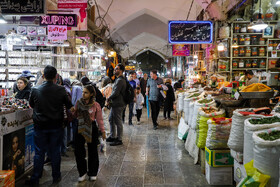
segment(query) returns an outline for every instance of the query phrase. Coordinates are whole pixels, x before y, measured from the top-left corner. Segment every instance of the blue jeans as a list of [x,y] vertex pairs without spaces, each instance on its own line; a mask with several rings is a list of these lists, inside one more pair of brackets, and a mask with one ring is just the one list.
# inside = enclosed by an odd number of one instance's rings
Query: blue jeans
[[132,103],[129,103],[129,124],[132,123],[133,112],[134,102],[130,102]]
[[48,150],[48,154],[49,153],[51,158],[52,174],[53,179],[55,180],[61,177],[60,167],[61,161],[60,149],[63,136],[63,128],[55,129],[50,129],[46,130],[38,129],[35,128],[34,137],[35,150],[34,163],[33,176],[32,174],[31,180],[35,181],[39,181],[40,176],[41,177],[43,170],[45,154]]
[[61,153],[66,153],[67,151],[67,127],[64,127],[63,132],[63,138],[61,144]]

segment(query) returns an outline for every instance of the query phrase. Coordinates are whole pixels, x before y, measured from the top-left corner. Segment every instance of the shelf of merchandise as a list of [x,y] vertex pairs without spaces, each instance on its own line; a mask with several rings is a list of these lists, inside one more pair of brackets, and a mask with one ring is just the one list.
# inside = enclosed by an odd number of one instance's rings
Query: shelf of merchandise
[[[249,21],[234,21],[229,24],[230,30],[230,38],[229,43],[230,59],[229,66],[231,78],[232,81],[232,78],[233,72],[247,70],[261,70],[268,71],[269,69],[269,59],[276,59],[280,58],[280,57],[270,57],[271,55],[271,51],[266,50],[266,56],[260,57],[261,56],[253,57],[254,56],[248,57],[234,57],[233,54],[233,49],[235,49],[231,47],[233,44],[233,38],[236,34],[237,36],[244,35],[248,35],[252,36],[253,35],[262,36],[263,33],[234,33],[234,27],[236,23],[243,24],[247,24],[247,25],[251,22]],[[232,63],[233,59],[265,59],[266,61],[266,68],[232,68]],[[264,38],[265,40],[265,45],[239,45],[239,47],[264,47],[267,49],[269,46],[269,42],[270,40],[275,41],[279,41],[280,44],[280,38]],[[265,23],[272,24],[277,24],[277,21],[264,21]],[[279,49],[279,51],[277,50],[279,53],[280,51]],[[280,67],[279,70],[280,72]]]

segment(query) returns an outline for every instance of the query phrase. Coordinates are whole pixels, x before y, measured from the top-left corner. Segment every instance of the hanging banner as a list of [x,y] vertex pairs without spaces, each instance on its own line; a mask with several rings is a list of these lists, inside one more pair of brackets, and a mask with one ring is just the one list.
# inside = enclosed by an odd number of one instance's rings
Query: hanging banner
[[172,55],[175,56],[190,56],[190,54],[189,45],[181,44],[176,44],[172,45]]
[[87,31],[87,0],[59,0],[57,1],[58,5],[58,9],[61,10],[67,10],[71,9],[71,13],[76,14],[77,16],[77,25],[76,27],[72,27],[71,30],[76,31]]
[[0,1],[0,5],[2,12],[2,14],[17,15],[25,15],[36,14],[36,15],[45,13],[45,0],[6,0],[2,0]]
[[56,25],[72,27],[76,27],[77,25],[77,15],[75,14],[46,14],[48,15],[40,16],[40,25],[43,26],[52,25]]
[[169,43],[178,44],[207,44],[212,43],[213,39],[213,25],[211,21],[169,21],[168,28],[169,36],[168,34]]
[[67,40],[67,26],[59,26],[49,25],[48,28],[48,39],[51,40]]

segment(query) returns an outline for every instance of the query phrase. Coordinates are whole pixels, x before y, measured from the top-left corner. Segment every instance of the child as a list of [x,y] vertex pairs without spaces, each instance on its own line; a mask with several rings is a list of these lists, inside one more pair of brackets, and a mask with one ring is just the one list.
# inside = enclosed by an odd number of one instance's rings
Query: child
[[136,90],[136,108],[137,120],[137,124],[140,125],[140,119],[142,114],[142,110],[144,102],[144,98],[142,94],[141,95],[141,91],[140,87],[137,87]]
[[[74,150],[79,176],[78,181],[81,182],[85,180],[87,175],[89,176],[89,180],[93,181],[97,179],[96,178],[99,166],[99,161],[97,145],[98,145],[98,127],[102,133],[103,141],[106,137],[102,115],[102,111],[100,106],[95,100],[95,91],[92,85],[86,85],[83,90],[83,94],[81,99],[77,101],[75,108],[75,116],[77,116],[79,122],[78,127],[78,134],[76,135],[75,146],[75,152]],[[86,155],[85,142],[87,143],[88,151],[88,164],[86,160]],[[99,123],[97,128],[96,122]]]

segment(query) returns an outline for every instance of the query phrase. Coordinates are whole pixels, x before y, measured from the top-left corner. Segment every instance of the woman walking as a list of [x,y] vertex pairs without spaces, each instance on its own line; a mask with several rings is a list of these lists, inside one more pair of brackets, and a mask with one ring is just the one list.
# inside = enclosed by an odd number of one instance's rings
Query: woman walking
[[[102,133],[102,137],[104,141],[106,138],[106,136],[104,128],[104,124],[102,116],[102,111],[99,103],[95,102],[95,92],[94,87],[90,85],[86,85],[83,90],[83,95],[81,99],[77,103],[75,107],[75,114],[77,117],[79,122],[78,129],[78,134],[76,135],[75,146],[75,154],[77,166],[79,174],[78,182],[86,181],[86,175],[89,175],[89,180],[93,181],[97,179],[97,175],[99,166],[99,159],[97,146],[99,142],[98,137],[98,127]],[[86,154],[85,143],[87,143],[88,151],[88,158],[86,161]],[[96,121],[98,125],[97,128]]]
[[[173,88],[171,84],[171,79],[167,79],[165,83],[166,87],[167,85],[168,90],[166,92],[166,96],[164,104],[164,117],[166,120],[168,116],[168,119],[171,120],[173,119],[170,117],[171,111],[173,111],[173,104],[175,100],[175,97]],[[166,115],[167,113],[167,116]]]

